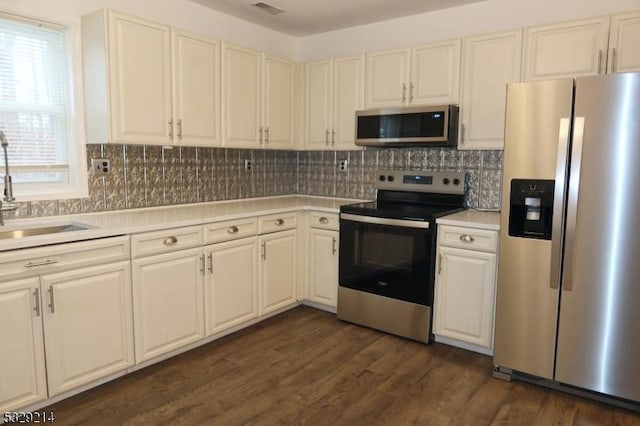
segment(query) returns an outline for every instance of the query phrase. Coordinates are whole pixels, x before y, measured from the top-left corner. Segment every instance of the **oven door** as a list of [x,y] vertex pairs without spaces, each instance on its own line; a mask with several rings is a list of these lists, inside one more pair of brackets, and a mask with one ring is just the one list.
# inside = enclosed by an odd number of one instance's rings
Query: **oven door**
[[341,213],[340,221],[339,286],[427,306],[433,306],[433,293],[436,233],[430,222],[390,219]]

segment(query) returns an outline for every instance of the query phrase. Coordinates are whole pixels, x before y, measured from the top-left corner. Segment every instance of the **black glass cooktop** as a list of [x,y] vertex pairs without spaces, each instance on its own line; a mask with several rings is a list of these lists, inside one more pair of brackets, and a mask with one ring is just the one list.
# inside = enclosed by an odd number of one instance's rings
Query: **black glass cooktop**
[[340,210],[342,213],[355,214],[395,219],[399,219],[425,221],[435,220],[436,218],[463,210],[463,206],[447,205],[435,205],[390,201],[373,201],[347,205],[342,206]]

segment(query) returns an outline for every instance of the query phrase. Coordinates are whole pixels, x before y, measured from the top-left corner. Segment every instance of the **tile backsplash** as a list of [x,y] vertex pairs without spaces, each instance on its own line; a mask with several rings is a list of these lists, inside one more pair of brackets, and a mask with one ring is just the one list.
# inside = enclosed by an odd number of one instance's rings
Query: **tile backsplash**
[[[493,209],[499,208],[502,178],[502,151],[460,151],[450,148],[402,148],[398,149],[380,148],[368,148],[362,151],[276,151],[216,148],[176,147],[168,149],[156,145],[87,145],[87,168],[91,158],[109,158],[112,163],[112,174],[108,176],[88,176],[89,198],[54,200],[20,203],[19,217],[50,216],[234,199],[293,194],[314,195],[371,199],[375,197],[375,184],[378,171],[386,169],[448,171],[466,171],[466,202],[469,207]],[[339,161],[347,160],[347,171],[338,170]],[[252,162],[251,170],[245,170],[245,159]]]

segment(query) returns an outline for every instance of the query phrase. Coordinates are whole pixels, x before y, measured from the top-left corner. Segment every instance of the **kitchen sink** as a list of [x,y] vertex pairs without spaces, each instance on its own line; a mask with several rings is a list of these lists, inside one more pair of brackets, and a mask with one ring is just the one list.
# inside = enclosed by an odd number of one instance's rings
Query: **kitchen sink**
[[90,229],[88,227],[72,224],[68,224],[66,225],[61,225],[41,227],[20,229],[8,231],[0,231],[0,239],[11,239],[22,238],[32,236],[44,235],[68,232]]

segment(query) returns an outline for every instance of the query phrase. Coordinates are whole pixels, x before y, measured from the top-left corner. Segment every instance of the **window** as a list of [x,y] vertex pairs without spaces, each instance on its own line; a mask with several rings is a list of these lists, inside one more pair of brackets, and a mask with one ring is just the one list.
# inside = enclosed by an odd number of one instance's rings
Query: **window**
[[[67,33],[64,27],[0,13],[0,129],[4,131],[9,143],[8,156],[16,201],[65,198],[80,195],[78,189],[78,151],[74,145],[70,95],[69,51],[66,44]],[[0,152],[1,159],[4,166],[4,155]]]

